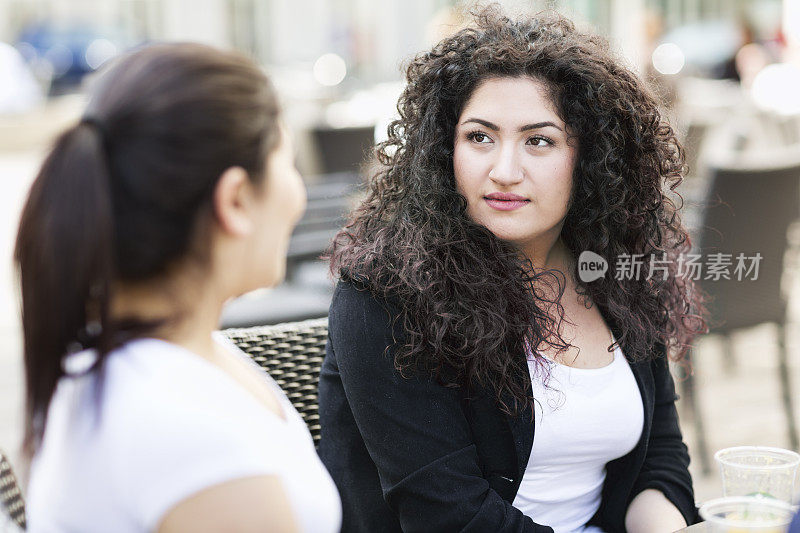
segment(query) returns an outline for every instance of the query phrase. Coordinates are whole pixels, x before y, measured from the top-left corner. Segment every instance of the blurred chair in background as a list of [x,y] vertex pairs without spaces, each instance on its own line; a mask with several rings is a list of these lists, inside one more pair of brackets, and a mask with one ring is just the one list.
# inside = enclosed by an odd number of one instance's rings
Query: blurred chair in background
[[[708,139],[715,127],[714,123],[707,120],[695,119],[689,121],[681,140],[685,155],[685,161],[687,169],[685,176],[677,191],[681,198],[675,202],[684,207],[681,216],[684,224],[691,234],[699,225],[702,211],[700,207],[705,199],[708,185],[708,181],[705,166],[705,150],[708,144]],[[670,193],[673,197],[677,195]]]
[[[787,300],[781,288],[785,267],[785,257],[790,248],[787,233],[791,224],[800,218],[800,155],[796,152],[777,160],[773,158],[770,164],[737,164],[728,166],[710,165],[708,170],[710,182],[700,227],[696,236],[697,252],[701,253],[703,266],[707,268],[711,254],[725,254],[717,257],[728,264],[727,275],[717,279],[704,269],[699,285],[709,296],[710,334],[721,335],[724,340],[725,364],[732,367],[735,363],[730,336],[732,332],[766,323],[775,323],[777,336],[778,376],[789,444],[792,449],[798,449],[798,437],[795,421],[786,345]],[[710,472],[702,410],[695,393],[695,376],[689,375],[682,383],[684,395],[692,412],[703,472]],[[757,278],[754,271],[746,272],[754,263],[748,260],[744,272],[736,272],[739,253],[750,259],[760,253],[761,258],[757,263]]]
[[319,127],[312,130],[312,135],[317,145],[320,157],[321,171],[326,174],[343,172],[356,173],[360,170],[361,165],[366,161],[375,142],[375,126],[372,124],[367,126],[336,128],[325,128]]
[[702,172],[701,164],[702,160],[701,156],[704,142],[711,126],[708,122],[697,121],[693,121],[688,124],[685,136],[682,142],[685,152],[686,164],[688,168],[687,173],[687,177],[691,178],[698,177]]
[[303,217],[296,226],[290,242],[287,258],[287,280],[291,281],[299,265],[304,262],[317,259],[329,246],[333,238],[346,221],[346,215],[350,211],[357,185],[360,179],[357,173],[343,172],[331,175],[326,175],[312,184],[307,184],[307,207]]

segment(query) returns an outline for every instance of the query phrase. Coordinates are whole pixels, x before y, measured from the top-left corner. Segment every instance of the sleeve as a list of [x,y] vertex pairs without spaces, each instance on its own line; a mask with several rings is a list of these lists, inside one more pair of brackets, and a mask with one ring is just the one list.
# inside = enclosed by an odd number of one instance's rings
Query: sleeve
[[675,505],[689,525],[699,522],[698,512],[694,499],[692,479],[688,469],[690,461],[687,447],[682,438],[675,402],[678,398],[675,392],[674,382],[665,355],[654,359],[651,365],[655,383],[654,408],[653,421],[645,459],[630,496],[630,500],[646,489],[650,488],[659,490]]
[[459,390],[438,385],[433,379],[418,374],[406,379],[394,367],[394,351],[385,348],[393,343],[393,317],[397,315],[396,308],[387,302],[385,306],[367,291],[359,290],[351,283],[341,282],[337,289],[329,318],[330,336],[344,391],[367,450],[377,469],[384,499],[397,515],[404,532],[432,531],[552,533],[552,528],[538,525],[499,496],[483,476],[467,419],[462,411]]
[[145,530],[155,531],[168,512],[181,502],[203,490],[232,480],[255,476],[279,475],[283,472],[278,463],[287,454],[286,441],[280,434],[285,431],[279,423],[267,418],[254,420],[243,414],[232,414],[224,399],[209,391],[214,398],[194,404],[184,399],[170,396],[157,396],[153,398],[141,398],[141,404],[129,411],[123,423],[127,427],[119,428],[119,457],[115,462],[120,468],[114,475],[131,518]]

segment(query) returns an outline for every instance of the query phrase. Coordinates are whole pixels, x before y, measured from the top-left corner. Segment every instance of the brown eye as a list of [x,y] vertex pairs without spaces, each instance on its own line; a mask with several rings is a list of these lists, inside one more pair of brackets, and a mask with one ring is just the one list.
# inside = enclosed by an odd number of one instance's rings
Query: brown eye
[[474,142],[486,144],[492,140],[485,134],[481,132],[473,132],[468,134],[468,139]]
[[539,136],[534,136],[529,139],[528,142],[530,144],[537,147],[545,147],[554,144],[553,141],[545,137]]

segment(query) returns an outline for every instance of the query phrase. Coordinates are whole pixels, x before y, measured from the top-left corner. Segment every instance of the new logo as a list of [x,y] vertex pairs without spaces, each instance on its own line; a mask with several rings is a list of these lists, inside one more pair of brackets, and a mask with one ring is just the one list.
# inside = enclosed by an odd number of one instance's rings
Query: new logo
[[581,281],[585,283],[591,282],[603,277],[608,270],[608,262],[601,256],[591,251],[582,251],[578,259],[578,275]]

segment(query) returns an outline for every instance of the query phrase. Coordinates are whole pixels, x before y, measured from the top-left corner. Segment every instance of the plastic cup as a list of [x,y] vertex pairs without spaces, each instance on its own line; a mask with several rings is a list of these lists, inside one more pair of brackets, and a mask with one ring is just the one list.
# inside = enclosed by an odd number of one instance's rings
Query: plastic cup
[[724,497],[741,496],[760,496],[780,500],[789,504],[794,504],[795,485],[800,459],[800,455],[792,451],[778,448],[751,446],[742,446],[719,450],[714,456],[720,468]]
[[727,497],[711,500],[702,505],[700,509],[700,516],[706,521],[708,533],[785,533],[796,511],[795,507],[781,501],[770,498],[752,497]]

